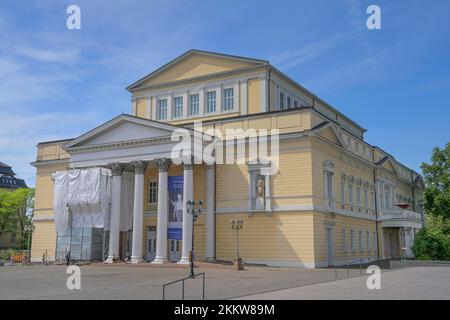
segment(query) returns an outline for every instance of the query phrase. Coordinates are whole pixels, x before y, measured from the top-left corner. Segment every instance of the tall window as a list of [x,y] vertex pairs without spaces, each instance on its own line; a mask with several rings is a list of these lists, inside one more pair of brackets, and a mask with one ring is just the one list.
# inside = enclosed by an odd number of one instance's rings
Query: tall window
[[284,110],[284,93],[282,92],[280,92],[279,97],[280,99],[279,103],[281,111],[283,108]]
[[351,251],[354,252],[355,252],[355,243],[354,230],[351,230],[350,234],[351,246]]
[[158,119],[161,120],[167,119],[167,99],[162,99],[164,100],[159,100],[159,112]]
[[367,208],[368,208],[368,190],[366,189],[364,189],[364,207]]
[[344,253],[347,252],[346,234],[346,230],[344,228],[342,231],[342,249]]
[[291,107],[291,97],[288,96],[287,99],[287,108],[290,109]]
[[363,251],[363,234],[361,230],[359,232],[359,247],[360,251]]
[[298,106],[298,101],[296,100],[294,100],[294,108],[297,108]]
[[345,181],[341,181],[340,183],[341,197],[341,201],[342,205],[345,205]]
[[389,186],[385,186],[384,191],[384,207],[385,209],[389,209],[391,207],[390,204],[390,188]]
[[377,243],[376,234],[377,233],[373,232],[373,251],[376,252],[377,250]]
[[199,94],[193,94],[191,95],[190,96],[190,103],[189,114],[190,116],[194,115],[198,115],[199,113]]
[[359,187],[356,188],[357,194],[357,204],[360,208],[361,206],[361,188]]
[[183,114],[183,97],[181,96],[179,97],[175,97],[174,100],[174,113],[173,117],[176,118],[181,118]]
[[214,91],[210,91],[212,92],[207,92],[207,100],[206,111],[207,113],[211,113],[216,111],[216,92]]
[[228,88],[224,90],[224,104],[223,109],[224,111],[233,110],[234,106],[234,92],[233,88]]
[[350,183],[348,186],[348,191],[349,195],[348,196],[349,200],[349,204],[352,205],[353,205],[353,187]]
[[151,181],[149,182],[148,201],[150,203],[157,203],[157,182],[155,181]]
[[366,250],[369,251],[370,251],[370,234],[368,230],[366,233]]
[[328,200],[332,200],[333,198],[333,173],[331,172],[326,171],[325,174],[325,195]]

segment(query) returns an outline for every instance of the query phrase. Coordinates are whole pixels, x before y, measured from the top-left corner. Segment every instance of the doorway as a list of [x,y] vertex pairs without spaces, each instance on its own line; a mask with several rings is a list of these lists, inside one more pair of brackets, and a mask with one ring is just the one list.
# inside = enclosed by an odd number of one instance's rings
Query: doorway
[[181,244],[181,240],[169,240],[169,261],[174,262],[178,262],[181,258],[181,250],[180,252]]
[[152,261],[155,259],[156,255],[156,235],[157,237],[156,231],[156,227],[152,226],[153,227],[148,227],[147,234],[147,261]]

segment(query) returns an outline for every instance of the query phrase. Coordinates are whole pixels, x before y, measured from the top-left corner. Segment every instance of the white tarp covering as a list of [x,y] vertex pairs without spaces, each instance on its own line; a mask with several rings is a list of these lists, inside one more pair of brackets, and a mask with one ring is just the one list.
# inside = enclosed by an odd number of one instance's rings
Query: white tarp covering
[[104,228],[108,229],[111,201],[111,177],[110,170],[102,168],[89,168],[87,169],[75,169],[57,172],[53,175],[54,179],[54,218],[56,230],[59,234],[63,234],[71,227],[83,227]]

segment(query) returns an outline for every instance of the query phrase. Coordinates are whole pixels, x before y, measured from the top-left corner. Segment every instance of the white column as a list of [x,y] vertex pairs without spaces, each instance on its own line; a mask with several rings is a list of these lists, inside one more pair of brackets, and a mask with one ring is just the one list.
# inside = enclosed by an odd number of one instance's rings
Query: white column
[[112,174],[112,195],[111,214],[109,236],[109,248],[108,257],[106,261],[108,263],[112,263],[119,258],[119,247],[120,225],[120,219],[121,197],[121,181],[123,169],[122,165],[118,163],[114,163],[110,167]]
[[206,171],[206,234],[206,252],[205,256],[207,260],[211,261],[215,261],[215,165],[208,165]]
[[188,212],[186,203],[193,200],[193,166],[192,162],[183,164],[184,169],[183,190],[183,219],[182,226],[183,224],[182,237],[182,255],[181,260],[177,263],[182,264],[189,264],[189,254],[192,249],[192,233],[193,225],[192,216]]
[[168,159],[159,159],[157,163],[159,171],[158,190],[158,194],[157,233],[157,247],[155,260],[151,263],[161,264],[167,261],[167,237],[168,215],[168,169],[170,163]]
[[142,246],[143,236],[143,213],[144,191],[144,176],[147,165],[147,162],[141,161],[137,161],[133,163],[135,171],[134,201],[133,223],[132,244],[132,252],[131,263],[139,263],[144,261],[143,258]]

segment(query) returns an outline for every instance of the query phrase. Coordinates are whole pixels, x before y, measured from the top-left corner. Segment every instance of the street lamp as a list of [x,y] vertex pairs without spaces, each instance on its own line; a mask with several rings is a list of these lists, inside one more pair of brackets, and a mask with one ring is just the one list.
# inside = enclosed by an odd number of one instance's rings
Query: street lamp
[[202,213],[202,209],[201,208],[203,203],[201,200],[195,201],[188,200],[187,203],[187,212],[192,215],[192,241],[190,255],[190,272],[189,277],[193,278],[195,277],[194,270],[194,231],[195,221],[197,220],[198,216],[198,215]]
[[235,267],[236,265],[237,270],[244,270],[241,259],[239,255],[239,230],[241,230],[243,226],[243,220],[237,219],[230,221],[232,230],[236,230],[236,262]]

